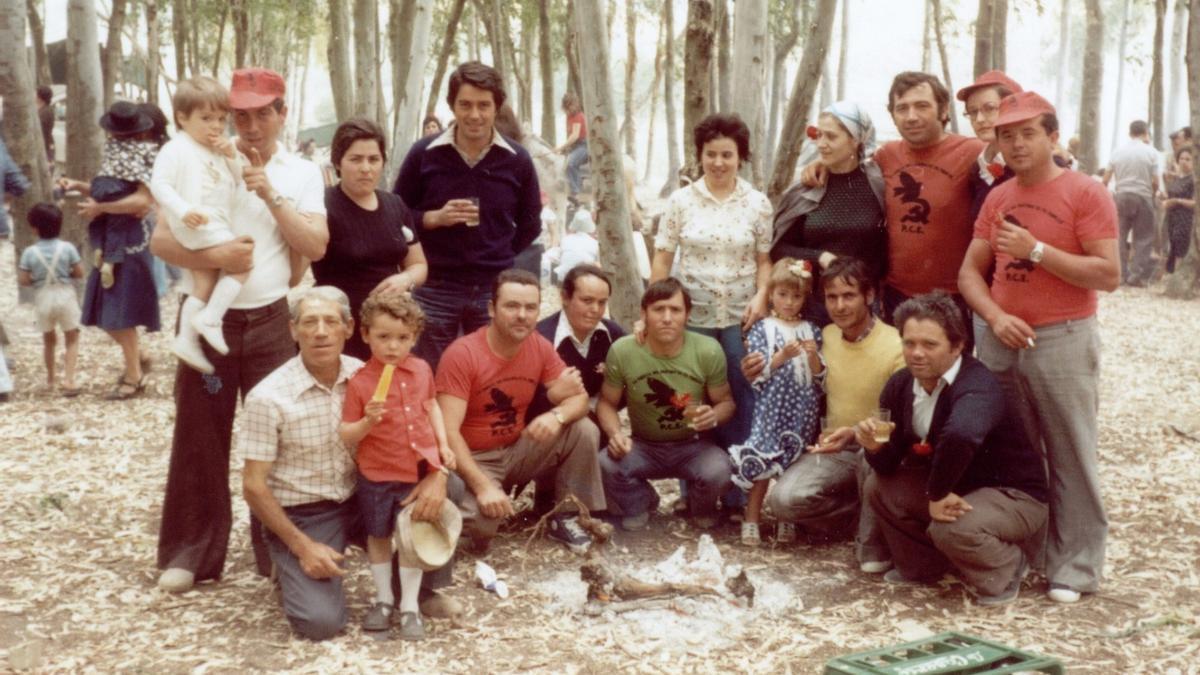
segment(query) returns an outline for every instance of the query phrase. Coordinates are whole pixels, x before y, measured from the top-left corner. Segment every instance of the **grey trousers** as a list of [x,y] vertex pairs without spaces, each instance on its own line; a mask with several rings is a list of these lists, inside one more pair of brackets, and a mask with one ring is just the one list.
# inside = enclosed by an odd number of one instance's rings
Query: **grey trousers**
[[856,554],[859,562],[887,561],[891,558],[873,511],[863,507],[862,492],[863,484],[872,471],[864,459],[862,450],[830,454],[804,453],[784,471],[768,495],[766,503],[771,512],[781,521],[794,523],[810,534],[837,539],[855,528]]
[[[1154,271],[1151,256],[1155,238],[1155,215],[1153,201],[1141,195],[1125,192],[1115,194],[1119,226],[1118,240],[1123,282],[1131,284],[1143,284],[1150,281]],[[1128,238],[1132,239],[1131,243],[1127,243]]]
[[648,481],[652,479],[678,478],[687,481],[688,489],[687,495],[691,516],[712,517],[716,512],[718,500],[731,486],[731,464],[728,454],[713,442],[702,438],[678,442],[650,442],[634,438],[630,452],[618,462],[606,452],[600,453],[600,464],[610,512],[615,515],[632,516],[644,514],[658,502],[657,493]]
[[1008,488],[981,488],[962,496],[973,509],[950,523],[933,521],[929,514],[926,492],[929,470],[926,466],[903,467],[888,475],[874,474],[866,481],[866,497],[880,519],[881,528],[890,548],[894,565],[906,578],[914,580],[936,580],[952,565],[982,595],[997,595],[1004,591],[1017,574],[1024,556],[1023,549],[1042,527],[1047,518],[1047,506],[1019,490]]
[[1082,592],[1097,592],[1102,576],[1108,525],[1100,490],[1097,460],[1100,339],[1095,316],[1086,319],[1037,328],[1036,348],[1017,351],[1007,348],[984,325],[977,351],[980,360],[997,375],[1011,403],[1015,405],[1035,446],[1043,452],[1048,467],[1050,512],[1045,548],[1045,571],[1049,581]]
[[[498,482],[505,491],[516,485],[523,485],[532,480],[554,486],[555,502],[573,493],[589,510],[604,510],[606,505],[597,457],[599,430],[591,420],[585,417],[566,426],[557,438],[548,447],[542,447],[523,435],[518,441],[509,446],[473,453],[473,459],[484,473]],[[477,541],[489,540],[495,536],[501,520],[485,517],[480,511],[475,495],[468,489],[460,508],[463,518],[463,534]]]
[[[335,636],[347,623],[347,613],[342,578],[314,579],[303,572],[298,559],[274,533],[266,531],[266,544],[280,584],[283,611],[292,627],[300,636],[313,640],[323,640]],[[353,497],[341,503],[321,502],[284,509],[290,520],[310,538],[340,552],[345,550],[356,527],[356,503]]]

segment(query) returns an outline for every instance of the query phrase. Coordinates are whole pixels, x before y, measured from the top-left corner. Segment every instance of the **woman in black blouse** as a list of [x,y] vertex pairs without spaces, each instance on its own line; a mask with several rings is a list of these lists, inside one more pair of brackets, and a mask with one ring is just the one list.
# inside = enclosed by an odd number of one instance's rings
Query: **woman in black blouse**
[[[805,166],[814,155],[829,172],[825,186],[807,187],[798,181],[784,193],[775,217],[773,243],[770,253],[772,261],[785,257],[807,260],[817,269],[823,269],[838,256],[850,256],[863,260],[876,284],[885,275],[887,264],[887,236],[883,203],[884,182],[880,171],[871,159],[875,149],[874,128],[866,112],[853,103],[837,102],[826,108],[819,116],[817,126],[808,128],[809,143],[798,164]],[[814,285],[813,296],[804,304],[803,317],[823,327],[830,322],[819,283]]]
[[[381,129],[373,122],[364,118],[355,118],[339,124],[332,141],[331,160],[341,180],[337,185],[327,188],[325,198],[330,239],[325,257],[312,264],[316,284],[336,286],[348,295],[354,319],[358,319],[360,309],[367,296],[377,288],[406,294],[425,281],[428,268],[410,212],[399,196],[377,188],[386,162],[385,138]],[[345,353],[366,360],[371,354],[357,329],[346,344]]]

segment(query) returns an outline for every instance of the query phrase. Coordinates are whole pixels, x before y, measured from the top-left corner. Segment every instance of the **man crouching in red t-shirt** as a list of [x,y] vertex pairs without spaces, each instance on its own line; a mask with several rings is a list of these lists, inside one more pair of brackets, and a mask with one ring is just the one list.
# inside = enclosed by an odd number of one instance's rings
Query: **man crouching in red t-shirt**
[[[437,371],[437,399],[445,418],[449,442],[457,458],[458,471],[469,489],[462,505],[464,532],[471,537],[477,551],[485,551],[503,518],[515,514],[507,489],[535,479],[554,485],[556,502],[573,493],[589,510],[603,510],[606,506],[598,461],[599,430],[587,417],[589,399],[577,368],[567,368],[548,340],[535,331],[540,305],[540,290],[537,278],[528,272],[511,268],[499,274],[494,282],[489,308],[491,324],[457,339],[444,352]],[[549,524],[548,535],[579,554],[590,548],[591,538],[569,514],[559,513]],[[539,384],[545,384],[553,408],[525,424],[526,411]]]
[[[1085,174],[1058,168],[1052,157],[1059,136],[1055,108],[1034,92],[1022,92],[1003,98],[995,125],[1001,152],[1017,176],[989,192],[975,225],[973,238],[959,274],[959,288],[984,326],[977,324],[978,358],[999,377],[1030,430],[1035,444],[1042,444],[1051,477],[1049,529],[1045,552],[1045,571],[1052,601],[1070,603],[1098,590],[1103,568],[1107,523],[1100,491],[1097,460],[1100,342],[1096,318],[1097,290],[1114,291],[1120,282],[1115,203],[1102,185]],[[996,272],[990,289],[982,277],[994,262]]]

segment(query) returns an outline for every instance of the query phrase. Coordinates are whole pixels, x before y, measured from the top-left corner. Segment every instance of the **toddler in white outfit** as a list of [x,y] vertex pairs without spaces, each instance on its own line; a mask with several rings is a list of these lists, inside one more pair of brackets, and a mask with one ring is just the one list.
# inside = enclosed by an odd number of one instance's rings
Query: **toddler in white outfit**
[[[233,143],[224,133],[230,109],[228,91],[213,78],[198,76],[180,83],[172,101],[176,124],[183,132],[163,146],[155,162],[150,188],[177,241],[185,248],[196,251],[226,243],[236,238],[229,220],[242,178],[242,167]],[[222,331],[224,314],[236,299],[248,274],[224,275],[218,270],[192,269],[193,289],[180,310],[179,330],[172,350],[184,363],[203,373],[212,373],[213,369],[200,344],[201,337],[221,355],[229,353]]]

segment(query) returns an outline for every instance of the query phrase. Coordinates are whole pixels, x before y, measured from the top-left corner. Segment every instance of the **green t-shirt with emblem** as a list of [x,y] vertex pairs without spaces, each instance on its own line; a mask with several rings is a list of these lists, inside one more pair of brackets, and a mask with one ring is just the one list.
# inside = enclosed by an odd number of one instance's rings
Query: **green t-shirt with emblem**
[[655,356],[645,345],[639,345],[632,336],[622,337],[613,344],[608,354],[605,369],[605,383],[625,389],[633,436],[639,439],[652,442],[666,442],[688,440],[696,435],[682,414],[689,403],[704,404],[706,388],[724,385],[727,381],[726,360],[720,345],[715,339],[692,332],[685,332],[684,346],[678,355],[670,358]]

